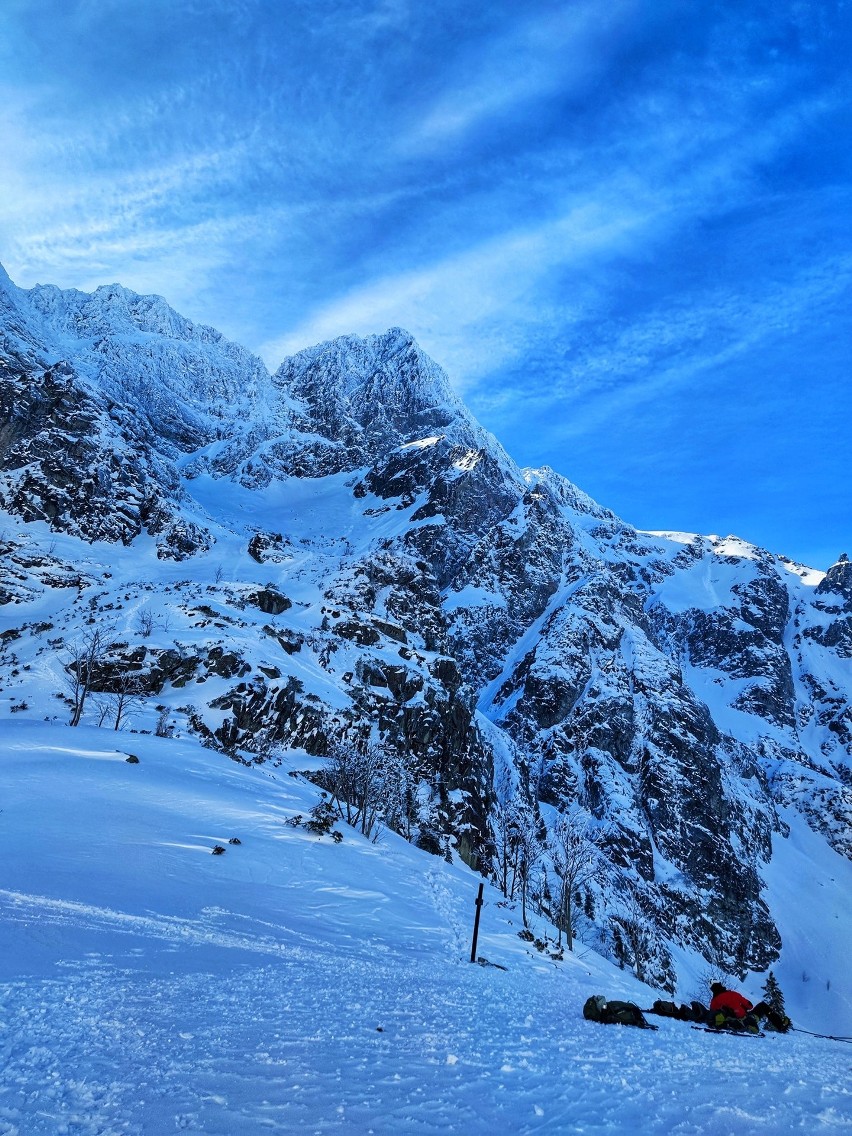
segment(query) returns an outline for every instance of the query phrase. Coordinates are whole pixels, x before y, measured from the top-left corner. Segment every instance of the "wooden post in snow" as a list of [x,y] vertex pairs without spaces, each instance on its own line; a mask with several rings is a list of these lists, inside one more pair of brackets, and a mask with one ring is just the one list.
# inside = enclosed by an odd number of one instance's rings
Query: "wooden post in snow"
[[484,901],[483,896],[484,884],[480,881],[478,889],[478,894],[475,903],[476,908],[470,959],[471,963],[476,962],[476,953],[480,919],[481,910]]

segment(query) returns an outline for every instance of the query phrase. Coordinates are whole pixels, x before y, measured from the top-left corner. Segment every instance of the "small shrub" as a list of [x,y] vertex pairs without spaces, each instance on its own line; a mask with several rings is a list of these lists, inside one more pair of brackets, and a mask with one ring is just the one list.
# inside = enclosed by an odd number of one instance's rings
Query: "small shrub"
[[224,854],[226,850],[224,846],[217,844],[212,849],[212,855],[220,855]]
[[137,755],[130,754],[125,759],[127,763],[134,764],[139,764],[139,759]]
[[344,839],[341,832],[332,828],[338,817],[334,807],[324,794],[322,799],[311,811],[310,817],[306,822],[301,814],[296,814],[284,823],[291,827],[299,827],[304,824],[305,829],[320,836],[330,835],[335,843],[339,843]]
[[327,835],[331,833],[337,817],[336,811],[328,798],[324,797],[311,811],[310,820],[304,825],[307,829],[320,835]]
[[166,707],[162,706],[158,708],[159,710],[158,718],[155,728],[155,735],[159,737],[171,737],[173,734],[173,726],[170,719],[170,710]]

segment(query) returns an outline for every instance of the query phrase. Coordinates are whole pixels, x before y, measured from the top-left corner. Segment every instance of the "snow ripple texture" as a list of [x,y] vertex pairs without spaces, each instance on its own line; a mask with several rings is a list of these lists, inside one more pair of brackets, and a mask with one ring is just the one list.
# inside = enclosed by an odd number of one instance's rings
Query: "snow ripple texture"
[[807,1108],[811,1133],[851,1128],[850,1095],[842,1080],[849,1056],[837,1043],[808,1038],[743,1039],[707,1036],[677,1022],[663,1022],[659,1034],[585,1023],[552,982],[540,982],[534,990],[517,976],[476,967],[429,967],[412,958],[348,959],[313,955],[227,973],[172,974],[156,978],[115,969],[92,958],[53,980],[0,986],[1,1033],[0,1132],[4,1136],[113,1136],[186,1130],[237,1136],[263,1132],[429,1134],[450,1133],[551,1132],[705,1134],[802,1132],[802,1107]]

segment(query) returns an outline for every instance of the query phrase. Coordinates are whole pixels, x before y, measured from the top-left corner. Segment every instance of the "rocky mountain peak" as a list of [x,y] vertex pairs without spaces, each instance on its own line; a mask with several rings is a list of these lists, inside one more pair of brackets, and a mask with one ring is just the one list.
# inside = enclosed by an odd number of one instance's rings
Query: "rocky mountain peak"
[[546,490],[563,508],[601,520],[617,523],[623,527],[624,523],[613,513],[601,505],[566,478],[548,466],[535,468],[525,468],[520,472],[533,493],[539,490]]
[[236,350],[243,355],[245,350],[229,343],[215,328],[195,323],[176,312],[163,297],[153,294],[141,295],[117,283],[98,286],[92,293],[71,289],[61,289],[51,285],[38,285],[27,291],[20,290],[35,315],[39,317],[55,336],[68,337],[76,341],[116,335],[148,336],[175,341],[218,344],[229,354]]
[[852,562],[848,558],[846,554],[842,554],[836,563],[829,568],[816,590],[821,595],[833,593],[842,597],[847,603],[852,604]]
[[78,381],[92,398],[107,397],[141,414],[148,422],[154,445],[162,445],[167,453],[186,452],[217,438],[221,421],[234,422],[257,416],[269,400],[270,378],[262,361],[214,329],[185,320],[158,295],[142,296],[118,284],[103,285],[91,293],[39,284],[28,290],[15,287],[4,272],[5,288],[0,288],[0,313],[6,326],[8,348],[25,347],[43,365],[70,360]]
[[274,376],[275,381],[303,404],[307,415],[325,432],[338,432],[344,421],[361,430],[376,432],[399,443],[415,440],[430,431],[439,432],[461,420],[471,430],[475,424],[470,414],[452,390],[446,372],[421,350],[411,335],[398,327],[381,334],[367,337],[345,336],[300,352],[284,362]]
[[[10,706],[56,707],[68,675],[59,653],[100,625],[116,629],[98,680],[105,696],[121,667],[130,668],[143,700],[139,727],[152,729],[164,708],[181,727],[234,754],[262,760],[280,746],[324,755],[335,744],[379,740],[394,756],[401,779],[399,829],[431,850],[491,869],[502,817],[528,815],[542,835],[559,815],[579,812],[604,835],[602,884],[582,894],[589,942],[670,988],[675,980],[673,947],[725,961],[732,972],[767,965],[780,948],[761,873],[794,810],[841,855],[852,853],[852,737],[848,661],[852,654],[852,566],[842,557],[823,578],[737,539],[636,531],[550,468],[521,471],[457,398],[444,371],[399,327],[365,338],[349,335],[300,351],[270,377],[261,361],[212,330],[183,319],[162,300],[109,284],[90,295],[46,287],[19,289],[0,276],[0,509],[9,533],[0,562],[0,607],[9,618],[0,645]],[[639,947],[625,937],[624,904],[647,935]],[[554,919],[552,875],[535,900]]]
[[295,409],[292,426],[301,434],[323,440],[320,446],[312,445],[302,460],[319,462],[323,472],[363,467],[402,445],[446,439],[452,444],[495,453],[501,462],[510,462],[496,440],[484,431],[454,392],[445,371],[421,349],[408,331],[393,327],[383,334],[364,337],[348,335],[304,350],[285,360],[273,376],[273,382]]
[[1,262],[0,264],[0,292],[5,291],[10,293],[15,286]]

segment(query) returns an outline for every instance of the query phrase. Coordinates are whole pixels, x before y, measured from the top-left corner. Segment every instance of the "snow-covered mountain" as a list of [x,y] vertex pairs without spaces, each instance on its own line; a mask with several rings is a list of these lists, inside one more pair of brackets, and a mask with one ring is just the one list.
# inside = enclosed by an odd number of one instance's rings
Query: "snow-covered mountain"
[[[792,917],[768,883],[779,857],[807,873],[811,859],[787,855],[791,818],[801,818],[839,864],[852,855],[852,564],[844,557],[823,574],[734,538],[638,532],[550,469],[521,470],[457,399],[444,373],[399,329],[364,339],[348,336],[297,354],[270,376],[258,358],[174,313],[163,301],[109,285],[90,295],[47,287],[18,290],[3,273],[0,277],[0,667],[0,713],[65,722],[75,710],[74,674],[91,680],[80,720],[197,737],[243,761],[278,761],[283,750],[322,756],[341,738],[353,745],[372,737],[398,758],[405,798],[403,828],[418,846],[492,873],[510,817],[524,815],[542,836],[564,812],[584,816],[603,853],[603,870],[572,897],[584,940],[657,986],[672,989],[697,958],[730,974],[796,966],[778,929]],[[534,907],[555,918],[556,901],[544,859],[529,883]],[[852,992],[836,977],[829,998],[852,1001]],[[96,630],[98,652],[82,659]]]

